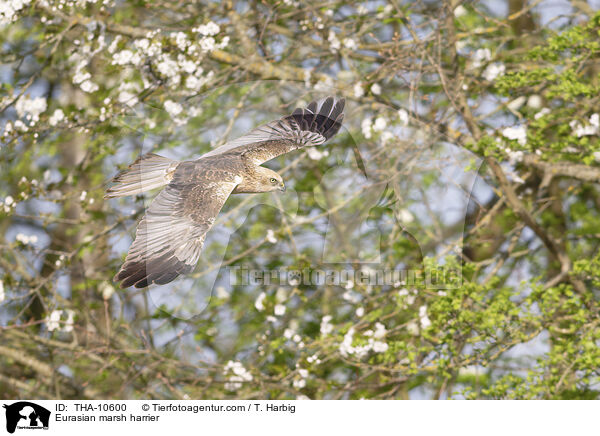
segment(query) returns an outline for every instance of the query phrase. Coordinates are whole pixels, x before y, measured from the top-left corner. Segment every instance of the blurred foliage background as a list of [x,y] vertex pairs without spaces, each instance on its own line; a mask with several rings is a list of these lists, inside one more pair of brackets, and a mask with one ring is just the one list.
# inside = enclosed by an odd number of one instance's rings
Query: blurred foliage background
[[[346,2],[228,1],[0,0],[0,200],[0,398],[346,399],[491,398],[547,399],[599,397],[600,182],[600,18],[598,1],[535,0]],[[284,195],[234,196],[229,200],[207,242],[198,270],[192,277],[149,290],[115,289],[111,281],[134,235],[135,226],[152,196],[103,201],[107,180],[148,150],[176,159],[192,159],[257,125],[327,94],[347,98],[345,128],[325,146],[284,156],[266,165],[283,173],[290,192]],[[245,271],[350,271],[368,279],[328,283],[299,279],[260,284],[235,282],[232,275]],[[382,271],[410,271],[411,275],[383,283],[372,278]],[[427,279],[445,270],[434,287]]]

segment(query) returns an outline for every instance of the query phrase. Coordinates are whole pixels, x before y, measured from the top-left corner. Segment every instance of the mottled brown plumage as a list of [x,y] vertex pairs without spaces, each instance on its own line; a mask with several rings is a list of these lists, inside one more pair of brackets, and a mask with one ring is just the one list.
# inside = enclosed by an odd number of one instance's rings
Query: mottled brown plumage
[[198,261],[205,237],[230,194],[241,193],[259,193],[285,189],[281,176],[275,172],[259,165],[269,160],[305,146],[321,145],[339,131],[343,118],[344,99],[329,97],[319,102],[311,102],[305,109],[298,108],[290,115],[255,128],[246,135],[229,142],[193,161],[178,162],[151,153],[141,156],[125,171],[114,178],[115,185],[107,190],[106,198],[130,195],[165,186],[153,201],[137,227],[135,239],[121,268],[114,278],[123,288],[133,286],[140,288],[153,284],[164,284],[192,271]]

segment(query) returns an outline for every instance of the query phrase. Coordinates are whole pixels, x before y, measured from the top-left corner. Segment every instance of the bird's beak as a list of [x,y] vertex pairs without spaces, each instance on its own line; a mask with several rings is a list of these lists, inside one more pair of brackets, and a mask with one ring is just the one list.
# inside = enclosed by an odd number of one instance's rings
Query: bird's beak
[[279,188],[280,191],[284,192],[286,191],[286,187],[284,183],[282,182]]

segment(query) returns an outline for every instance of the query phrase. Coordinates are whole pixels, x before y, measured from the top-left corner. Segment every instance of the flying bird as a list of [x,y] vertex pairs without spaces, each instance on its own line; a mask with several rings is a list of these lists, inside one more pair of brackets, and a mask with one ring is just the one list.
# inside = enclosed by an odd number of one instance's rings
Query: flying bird
[[292,114],[260,126],[241,136],[191,161],[176,161],[151,153],[141,156],[124,171],[111,180],[116,184],[108,189],[105,198],[112,198],[138,194],[153,189],[165,187],[152,202],[137,227],[135,239],[129,250],[124,263],[113,279],[123,288],[133,286],[141,288],[154,284],[162,285],[171,282],[180,275],[191,273],[198,261],[206,235],[230,194],[285,191],[285,185],[281,176],[276,172],[260,165],[283,154],[308,146],[321,145],[338,132],[343,120],[344,99],[328,98],[311,102],[307,107],[295,109]]

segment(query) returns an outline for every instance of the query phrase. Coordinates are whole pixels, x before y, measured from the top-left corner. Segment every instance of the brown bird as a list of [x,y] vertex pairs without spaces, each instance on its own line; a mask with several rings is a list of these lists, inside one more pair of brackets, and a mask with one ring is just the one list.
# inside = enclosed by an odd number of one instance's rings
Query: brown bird
[[323,144],[340,130],[343,118],[344,100],[330,97],[323,100],[311,102],[306,108],[298,108],[290,115],[255,128],[246,134],[215,149],[192,161],[179,162],[151,153],[141,156],[127,169],[112,180],[116,184],[107,190],[105,198],[119,197],[136,194],[160,187],[166,186],[152,202],[138,226],[135,239],[121,268],[114,278],[123,288],[131,286],[142,288],[154,283],[160,285],[169,283],[180,275],[190,273],[198,262],[206,235],[230,194],[245,193],[261,193],[279,190],[286,191],[281,175],[260,165],[278,156],[303,147]]

